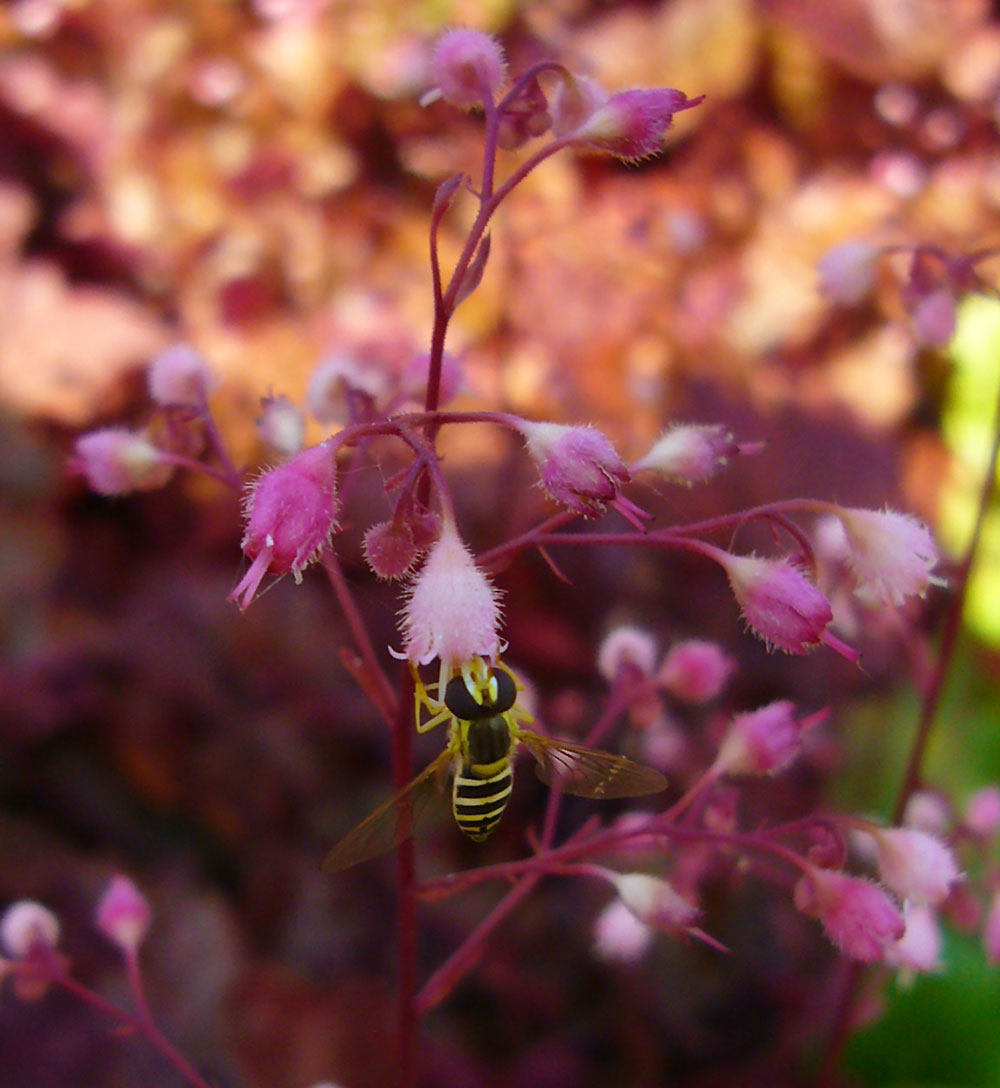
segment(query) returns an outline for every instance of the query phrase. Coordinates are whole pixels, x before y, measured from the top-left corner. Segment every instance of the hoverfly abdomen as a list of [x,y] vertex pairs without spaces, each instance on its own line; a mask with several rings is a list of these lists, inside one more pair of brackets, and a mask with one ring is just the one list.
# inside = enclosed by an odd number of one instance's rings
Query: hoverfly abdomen
[[488,837],[499,823],[512,790],[512,764],[508,758],[499,772],[487,777],[477,776],[473,768],[463,765],[455,775],[453,786],[453,810],[455,819],[460,829],[475,841],[481,841]]
[[466,721],[461,765],[454,778],[453,793],[453,812],[459,827],[475,841],[482,841],[493,831],[501,819],[511,792],[513,779],[511,757],[513,743],[509,723],[504,715],[500,714],[485,719]]

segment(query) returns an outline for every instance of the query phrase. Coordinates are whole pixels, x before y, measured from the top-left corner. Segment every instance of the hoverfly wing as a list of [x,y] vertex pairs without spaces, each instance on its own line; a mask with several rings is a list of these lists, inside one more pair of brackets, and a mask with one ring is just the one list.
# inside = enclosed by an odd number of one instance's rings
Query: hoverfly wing
[[561,741],[555,741],[532,732],[518,729],[515,737],[527,747],[536,761],[536,774],[544,784],[572,795],[598,799],[626,798],[659,792],[666,788],[668,782],[659,771],[621,756]]
[[414,834],[423,817],[433,806],[433,800],[445,797],[439,788],[441,776],[453,758],[454,749],[450,746],[407,785],[398,791],[349,832],[326,855],[321,869],[326,873],[336,873],[386,852]]

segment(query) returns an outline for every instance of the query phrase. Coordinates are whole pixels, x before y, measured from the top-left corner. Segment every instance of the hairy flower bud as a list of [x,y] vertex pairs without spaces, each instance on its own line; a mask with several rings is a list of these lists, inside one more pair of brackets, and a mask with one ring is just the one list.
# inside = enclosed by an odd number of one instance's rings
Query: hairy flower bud
[[872,605],[902,604],[906,597],[924,594],[931,580],[931,572],[938,559],[938,552],[928,527],[910,515],[890,510],[881,511],[855,508],[839,508],[837,514],[843,525],[848,546],[847,561],[857,582],[857,595]]
[[134,953],[147,933],[152,917],[148,902],[131,880],[123,875],[114,875],[96,907],[96,925],[103,935],[127,954]]
[[366,532],[363,539],[363,548],[366,561],[377,577],[387,580],[395,580],[403,577],[411,571],[419,553],[414,540],[413,532],[409,525],[402,521],[393,519],[372,525]]
[[585,118],[578,128],[569,133],[569,137],[587,147],[607,152],[626,161],[636,161],[659,153],[662,149],[664,136],[671,124],[675,113],[699,105],[703,98],[690,99],[681,91],[669,88],[629,90],[612,95]]
[[864,962],[875,962],[885,959],[889,945],[901,939],[906,929],[903,917],[885,892],[871,882],[839,872],[811,866],[795,887],[795,905],[801,911],[820,920],[832,942],[851,958]]
[[166,349],[153,359],[148,370],[148,384],[151,398],[161,405],[180,406],[198,409],[205,407],[210,392],[215,384],[215,380],[208,369],[200,352],[188,344],[177,344]]
[[693,703],[703,703],[718,697],[736,666],[735,661],[724,653],[721,647],[713,642],[698,640],[685,640],[674,645],[667,654],[657,673],[657,683],[676,698]]
[[586,518],[600,516],[610,504],[634,524],[641,511],[620,494],[620,488],[631,480],[628,470],[606,437],[594,427],[532,422],[518,420],[518,428],[526,441],[528,451],[538,466],[542,485],[553,499]]
[[606,636],[599,647],[597,660],[598,670],[603,678],[610,683],[614,682],[620,670],[625,667],[632,667],[642,676],[647,677],[651,675],[655,664],[656,648],[654,639],[646,632],[638,628],[623,626],[614,629]]
[[615,898],[598,916],[594,924],[595,951],[601,959],[611,962],[629,963],[638,960],[648,948],[652,940],[652,932],[620,898]]
[[335,352],[324,358],[311,375],[306,396],[306,408],[319,422],[328,424],[341,423],[350,418],[350,397],[360,395],[370,400],[379,400],[388,390],[388,376],[382,364],[377,360],[361,360],[345,352]]
[[884,883],[903,899],[914,903],[934,905],[941,903],[948,895],[953,884],[961,877],[952,852],[946,845],[934,836],[925,832],[908,828],[877,829],[871,828],[867,831],[874,839],[877,847],[879,872]]
[[794,705],[787,701],[777,701],[755,711],[739,715],[734,718],[720,747],[715,766],[719,772],[736,776],[774,774],[788,766],[801,751],[801,723],[794,718]]
[[857,660],[857,655],[826,630],[834,617],[828,600],[804,574],[789,561],[736,555],[720,551],[719,560],[726,571],[731,587],[748,626],[770,646],[792,654],[804,654],[823,642],[850,659]]
[[612,873],[608,877],[614,885],[620,898],[638,919],[648,926],[669,930],[688,928],[697,922],[700,912],[683,898],[667,881],[647,874],[637,872],[624,874]]
[[653,471],[666,478],[688,486],[706,481],[727,462],[728,458],[740,452],[740,448],[729,431],[722,424],[678,424],[666,431],[643,457],[631,467],[634,473],[645,470]]
[[242,543],[243,551],[253,562],[229,597],[230,601],[240,596],[240,607],[244,611],[253,599],[267,570],[277,574],[291,572],[298,583],[305,567],[317,559],[327,545],[336,526],[339,506],[336,491],[336,471],[334,455],[325,443],[306,450],[273,469],[263,473],[249,487],[245,503],[246,526]]
[[405,657],[415,664],[427,664],[437,657],[444,669],[459,666],[477,656],[494,661],[501,649],[498,629],[500,618],[499,595],[484,573],[478,568],[452,521],[445,519],[438,541],[432,546],[423,565],[411,583],[400,621],[403,637]]
[[460,108],[466,109],[483,105],[487,97],[491,99],[504,81],[506,70],[506,64],[501,46],[492,36],[479,31],[468,29],[457,29],[447,32],[437,43],[431,62],[431,74],[435,87],[446,101]]
[[76,442],[72,467],[85,475],[92,489],[103,495],[120,495],[139,490],[151,490],[163,486],[169,479],[173,470],[164,452],[143,435],[123,428],[105,428],[81,436]]
[[925,905],[907,904],[902,912],[906,930],[899,940],[887,946],[885,960],[891,966],[899,969],[906,975],[917,973],[932,973],[942,971],[941,952],[941,932],[935,912]]

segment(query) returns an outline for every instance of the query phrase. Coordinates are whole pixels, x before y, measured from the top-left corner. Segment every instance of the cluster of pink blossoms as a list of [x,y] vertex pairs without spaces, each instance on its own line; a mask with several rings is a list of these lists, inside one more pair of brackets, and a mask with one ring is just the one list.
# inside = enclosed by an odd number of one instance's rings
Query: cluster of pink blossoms
[[[447,288],[436,283],[437,354],[414,353],[399,367],[347,350],[335,350],[322,361],[311,379],[304,412],[282,396],[265,400],[257,432],[283,459],[246,487],[242,547],[250,566],[230,595],[246,610],[269,574],[300,580],[306,568],[331,553],[346,503],[338,488],[338,456],[350,448],[363,455],[373,439],[400,441],[412,460],[385,485],[394,502],[392,516],[365,528],[364,559],[379,579],[406,579],[400,618],[403,656],[416,668],[439,663],[438,690],[473,662],[497,662],[503,649],[501,594],[463,539],[434,444],[439,428],[459,424],[496,425],[518,436],[536,467],[540,489],[560,508],[557,523],[617,514],[629,527],[613,544],[642,542],[696,553],[720,566],[747,627],[773,649],[801,655],[825,644],[855,662],[860,655],[834,632],[834,611],[816,576],[821,565],[802,533],[793,553],[772,557],[736,554],[678,528],[656,529],[650,514],[625,492],[637,481],[703,485],[735,457],[761,452],[760,443],[739,441],[720,423],[683,423],[671,427],[630,464],[596,426],[527,420],[498,412],[461,413],[441,410],[462,388],[461,365],[441,350],[450,313],[480,281],[489,252],[486,225],[495,207],[484,195],[466,259]],[[800,910],[820,920],[834,944],[854,959],[930,971],[936,964],[936,916],[960,886],[955,854],[937,833],[918,827],[883,829],[830,817],[806,856],[781,847],[780,856],[799,868],[793,901]],[[550,134],[551,140],[528,164],[532,169],[553,151],[573,146],[633,161],[659,152],[675,114],[702,102],[672,88],[611,92],[551,61],[536,66],[510,84],[500,45],[487,35],[463,30],[444,35],[432,57],[433,98],[485,113],[494,145],[510,150]],[[150,395],[168,414],[167,436],[109,430],[82,437],[76,461],[95,489],[111,495],[163,485],[176,467],[201,468],[232,484],[234,475],[212,425],[207,402],[214,383],[196,352],[180,348],[157,358],[150,370]],[[650,761],[671,761],[666,703],[706,704],[719,696],[736,666],[718,645],[700,640],[678,641],[661,660],[649,635],[621,628],[606,639],[597,665],[608,682],[628,684],[631,721],[647,730]],[[789,701],[778,700],[728,719],[712,764],[667,816],[698,810],[701,830],[731,843],[764,850],[774,843],[739,839],[734,781],[782,773],[798,758],[821,713],[800,715]],[[844,564],[860,607],[897,607],[927,591],[939,556],[928,528],[911,515],[801,500],[797,512],[832,517],[840,528]],[[598,943],[605,954],[638,954],[653,928],[718,944],[700,929],[696,874],[679,887],[661,875],[618,872],[591,864],[585,871],[614,888],[615,900],[598,922]],[[874,255],[855,246],[826,263],[827,286],[841,282],[841,297],[861,297],[874,270]],[[874,842],[878,880],[844,871],[848,852],[844,831],[853,827]],[[304,450],[305,412],[338,432]],[[522,547],[602,542],[599,534],[567,540],[545,529]],[[1000,906],[992,906],[984,933],[991,956],[1000,955]],[[466,179],[454,178],[442,184],[433,215],[443,215]],[[138,945],[145,922],[114,923],[120,944]],[[754,511],[785,529],[795,502]],[[670,831],[644,815],[636,826],[637,842]],[[35,912],[40,944],[54,949],[57,932]],[[419,412],[424,382],[436,390]]]

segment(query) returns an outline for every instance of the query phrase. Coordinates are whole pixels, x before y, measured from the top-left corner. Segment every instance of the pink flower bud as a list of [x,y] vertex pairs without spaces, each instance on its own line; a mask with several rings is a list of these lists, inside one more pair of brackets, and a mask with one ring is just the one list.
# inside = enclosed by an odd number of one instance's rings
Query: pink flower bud
[[794,718],[794,705],[787,701],[777,701],[755,711],[739,715],[734,718],[721,745],[715,764],[717,771],[735,776],[772,774],[784,769],[795,759],[801,750],[801,723]]
[[608,878],[614,885],[621,900],[635,916],[645,925],[670,931],[688,928],[697,922],[700,912],[683,898],[667,881],[644,873],[631,873],[621,874],[609,872]]
[[126,953],[133,954],[144,938],[151,922],[151,912],[148,902],[131,880],[123,875],[114,875],[96,907],[96,925],[102,934]]
[[42,905],[32,900],[19,900],[8,906],[0,919],[0,941],[8,953],[15,959],[25,959],[36,945],[51,949],[56,947],[60,934],[60,924],[54,913]]
[[883,890],[868,881],[850,876],[838,871],[826,870],[810,866],[808,872],[796,885],[794,898],[796,907],[805,913],[820,920],[832,942],[847,955],[862,962],[876,962],[885,958],[887,946],[901,939],[906,929],[903,917]]
[[180,406],[198,409],[205,407],[209,394],[216,383],[199,352],[188,344],[177,344],[166,349],[151,362],[148,373],[148,384],[151,398],[161,405]]
[[632,466],[632,472],[650,470],[676,482],[690,486],[708,479],[734,455],[740,453],[740,448],[729,431],[720,424],[677,424],[664,433],[644,456]]
[[874,283],[877,264],[882,252],[880,248],[861,240],[848,240],[828,251],[821,257],[818,266],[821,291],[835,302],[847,305],[857,305],[870,293]]
[[947,346],[955,332],[957,317],[957,306],[955,298],[950,289],[942,287],[922,295],[912,304],[911,317],[915,334],[919,342],[926,347],[939,348]]
[[890,510],[881,511],[853,508],[840,508],[837,513],[843,525],[848,546],[847,560],[857,583],[856,591],[859,597],[873,605],[902,604],[907,596],[922,595],[930,583],[932,570],[938,559],[937,549],[927,527],[913,516]]
[[965,807],[964,822],[966,828],[974,834],[983,838],[992,838],[1000,827],[1000,786],[990,785],[979,790],[970,797]]
[[306,408],[319,422],[329,424],[346,422],[350,417],[350,397],[360,395],[370,400],[379,400],[388,390],[388,376],[382,365],[376,360],[361,360],[341,351],[325,358],[313,372],[309,382],[306,397]]
[[599,516],[618,498],[620,488],[630,480],[629,472],[608,440],[598,429],[588,426],[572,426],[553,423],[536,423],[520,420],[517,425],[526,441],[528,451],[538,466],[543,487],[555,501],[586,517]]
[[648,926],[644,925],[621,899],[616,898],[602,911],[596,920],[594,929],[596,953],[601,959],[612,962],[632,963],[639,959],[652,942],[652,933]]
[[951,850],[937,838],[925,832],[907,828],[868,829],[868,833],[874,838],[878,851],[879,872],[884,883],[903,899],[920,904],[937,905],[947,897],[953,884],[961,877]]
[[151,490],[163,486],[171,476],[173,469],[167,461],[164,452],[142,435],[123,428],[107,428],[85,434],[77,440],[72,466],[75,470],[83,473],[94,490],[105,495],[117,495],[139,490]]
[[902,820],[903,826],[937,835],[945,834],[952,823],[952,813],[950,805],[941,794],[927,790],[914,792],[907,802]]
[[602,642],[598,652],[597,665],[601,676],[609,683],[613,683],[622,668],[629,667],[644,677],[651,676],[655,662],[656,650],[655,642],[649,634],[641,629],[630,627],[619,627],[609,633]]
[[894,943],[887,946],[885,959],[886,963],[907,973],[932,973],[942,971],[941,952],[941,933],[936,914],[926,905],[907,904],[902,914],[906,928],[902,937]]
[[1000,966],[1000,888],[993,895],[986,916],[982,934],[982,940],[988,962],[994,966]]
[[426,664],[439,657],[443,669],[459,666],[477,656],[494,661],[501,648],[498,630],[500,619],[499,594],[476,564],[452,522],[446,518],[439,538],[430,550],[424,563],[411,584],[400,622],[403,638],[405,657],[415,664]]
[[260,440],[285,456],[293,456],[301,450],[305,435],[305,419],[303,413],[284,394],[277,397],[269,396],[262,400],[262,416],[256,420],[257,433]]
[[699,640],[687,640],[675,644],[668,653],[657,674],[657,682],[670,694],[686,702],[699,703],[710,701],[719,695],[736,667],[735,661],[726,655],[717,643]]
[[624,160],[635,161],[662,152],[663,139],[675,113],[699,105],[703,98],[690,99],[680,90],[663,88],[631,90],[615,94],[591,113],[569,136],[575,141],[594,149],[604,151]]
[[250,568],[229,596],[230,601],[240,596],[240,607],[244,611],[253,599],[267,570],[276,574],[291,573],[299,583],[303,569],[318,558],[329,542],[337,523],[336,469],[334,455],[325,443],[306,450],[275,468],[261,474],[249,487],[245,503],[246,526],[242,543],[243,552],[252,560]]
[[719,560],[726,571],[732,589],[747,625],[770,646],[792,654],[805,654],[820,643],[826,643],[848,658],[856,660],[857,656],[826,630],[833,617],[831,606],[824,595],[790,562],[719,552]]
[[455,29],[445,34],[439,41],[434,51],[431,63],[431,72],[434,83],[443,98],[455,106],[465,109],[483,105],[487,98],[491,99],[505,79],[506,65],[502,49],[497,41],[488,34],[468,29]]
[[392,580],[401,578],[410,572],[419,554],[419,549],[415,546],[412,529],[405,523],[397,520],[389,520],[372,525],[364,534],[363,547],[366,561],[374,573],[381,579]]

